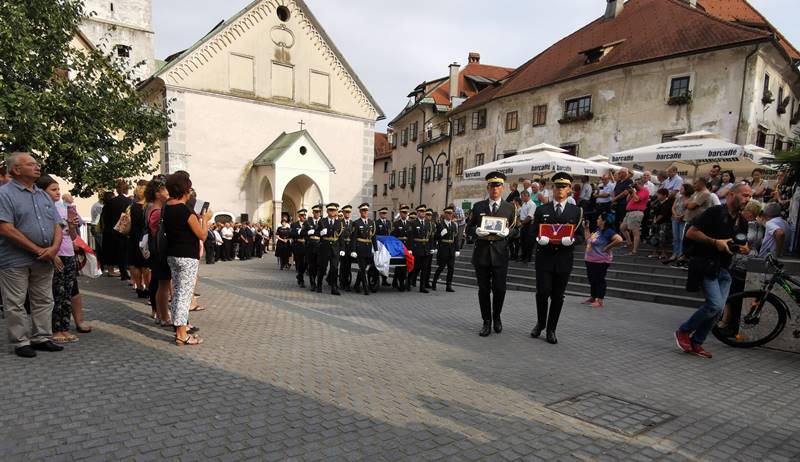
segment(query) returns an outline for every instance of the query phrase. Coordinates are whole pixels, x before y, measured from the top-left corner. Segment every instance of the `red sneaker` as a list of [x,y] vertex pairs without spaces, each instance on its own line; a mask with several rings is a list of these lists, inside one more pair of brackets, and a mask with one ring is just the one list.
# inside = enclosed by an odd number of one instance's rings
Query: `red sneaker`
[[712,358],[712,354],[708,351],[704,349],[701,345],[695,344],[693,346],[693,353],[699,356],[705,358],[710,359]]
[[679,330],[674,333],[675,339],[678,347],[686,353],[690,353],[694,352],[694,350],[689,334],[685,332]]

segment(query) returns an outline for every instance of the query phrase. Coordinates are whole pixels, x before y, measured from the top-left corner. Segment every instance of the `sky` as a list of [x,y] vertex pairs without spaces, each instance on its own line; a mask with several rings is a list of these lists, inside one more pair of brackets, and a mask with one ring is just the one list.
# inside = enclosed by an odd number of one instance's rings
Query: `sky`
[[[376,129],[385,130],[387,122],[400,112],[406,104],[406,95],[419,83],[447,76],[449,63],[456,62],[465,65],[469,51],[481,53],[481,63],[515,68],[560,39],[602,15],[605,10],[605,0],[412,0],[399,2],[382,0],[305,0],[308,6],[383,110],[387,119],[377,125]],[[252,0],[153,0],[153,16],[156,46],[156,58],[160,59],[190,46],[221,20],[228,18],[249,4]],[[800,11],[800,0],[748,0],[796,46],[800,47],[800,28],[796,27]]]

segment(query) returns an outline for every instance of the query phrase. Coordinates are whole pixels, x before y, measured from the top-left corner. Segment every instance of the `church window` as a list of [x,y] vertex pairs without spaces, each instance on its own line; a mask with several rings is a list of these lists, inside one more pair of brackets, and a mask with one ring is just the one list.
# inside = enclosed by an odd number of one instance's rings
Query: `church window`
[[305,155],[307,152],[307,148],[305,146],[301,146],[299,149],[299,151],[301,155]]
[[418,122],[414,122],[410,127],[410,135],[411,141],[417,141],[418,135],[418,126],[419,128]]
[[254,92],[254,62],[253,57],[231,54],[229,60],[229,85],[231,90],[235,90],[247,92]]
[[440,163],[436,165],[435,180],[440,181],[443,177],[444,167],[444,163]]
[[426,184],[427,183],[431,181],[431,166],[426,166],[423,171],[423,180]]
[[286,22],[290,19],[291,15],[291,13],[288,7],[284,5],[282,5],[277,8],[276,13],[278,17],[282,22]]
[[457,158],[455,164],[455,175],[459,175],[463,174],[464,166],[464,159],[463,157],[461,158]]
[[117,55],[117,56],[123,58],[128,58],[130,57],[131,47],[126,45],[119,44],[115,47]]
[[472,130],[482,129],[486,127],[486,109],[482,109],[472,113]]
[[484,153],[477,153],[475,157],[475,166],[479,166],[484,164],[484,157],[485,159]]

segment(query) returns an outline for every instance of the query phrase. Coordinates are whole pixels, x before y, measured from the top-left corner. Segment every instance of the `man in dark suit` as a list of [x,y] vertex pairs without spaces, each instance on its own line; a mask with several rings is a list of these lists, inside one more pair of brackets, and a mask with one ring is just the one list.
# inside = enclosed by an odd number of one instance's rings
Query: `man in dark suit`
[[409,277],[409,282],[407,283],[406,290],[410,290],[410,283],[419,277],[419,289],[420,293],[429,293],[425,286],[427,281],[430,279],[428,271],[428,261],[430,257],[430,250],[429,241],[432,229],[432,225],[430,220],[426,219],[426,207],[424,204],[417,207],[418,218],[415,222],[411,223],[408,235],[409,251],[414,257],[414,267]]
[[[502,329],[501,315],[506,291],[506,280],[509,258],[508,241],[516,236],[517,230],[515,225],[516,215],[515,207],[502,199],[506,176],[499,172],[491,172],[486,177],[489,199],[477,202],[473,207],[466,230],[466,234],[476,239],[472,259],[479,289],[478,293],[483,325],[479,335],[483,337],[490,335],[493,323],[495,333],[500,333]],[[504,227],[496,233],[483,229],[481,221],[484,216],[498,217],[506,220]]]
[[458,226],[453,219],[454,215],[455,207],[451,205],[443,209],[444,217],[437,225],[434,237],[436,244],[436,249],[437,269],[434,275],[431,286],[433,290],[437,290],[437,286],[438,278],[445,269],[447,270],[446,279],[446,292],[455,292],[452,285],[456,257],[460,255],[459,249]]
[[338,267],[340,255],[340,236],[342,232],[342,223],[338,218],[338,204],[334,203],[330,203],[326,205],[327,217],[319,220],[316,229],[316,233],[320,238],[318,253],[318,262],[317,271],[316,292],[321,293],[323,279],[327,270],[328,274],[327,282],[331,287],[331,295],[341,295],[337,287],[338,271]]
[[[376,236],[387,236],[391,235],[392,227],[392,223],[388,216],[390,210],[386,207],[383,207],[378,210],[379,218],[376,222]],[[381,275],[382,286],[389,286],[386,276]]]
[[351,221],[352,205],[346,205],[341,209],[342,215],[342,232],[340,236],[340,250],[339,273],[339,288],[343,288],[348,293],[351,289],[352,276],[351,267],[353,259],[350,256],[352,246],[351,241],[352,223]]
[[373,263],[373,252],[377,247],[375,236],[375,230],[376,226],[374,221],[368,218],[369,210],[369,204],[363,203],[359,206],[360,218],[352,222],[351,235],[352,243],[351,258],[356,259],[359,267],[358,273],[354,287],[354,291],[358,293],[363,290],[364,295],[369,295],[370,290],[368,281],[367,272],[369,268]]
[[[393,224],[391,235],[395,237],[408,247],[409,243],[407,241],[410,223],[408,216],[409,208],[407,205],[401,205],[399,210],[400,216]],[[392,285],[394,287],[401,292],[406,290],[406,281],[408,274],[406,267],[405,266],[395,267]]]
[[304,233],[307,210],[303,208],[297,212],[298,220],[293,223],[290,228],[291,248],[296,270],[298,286],[302,288],[305,287],[304,279],[306,271],[306,237]]
[[[582,222],[583,212],[581,208],[567,202],[572,190],[572,177],[563,171],[552,176],[553,196],[551,201],[537,208],[534,214],[533,229],[538,237],[535,262],[536,278],[537,323],[531,333],[532,337],[537,338],[545,328],[547,343],[557,344],[555,332],[563,304],[565,291],[573,265],[574,232]],[[573,232],[571,236],[563,237],[555,242],[539,231],[543,224],[556,225],[550,229],[556,231],[562,225],[573,225]]]
[[306,220],[303,228],[306,241],[305,245],[307,268],[310,281],[310,291],[316,291],[317,273],[317,257],[320,240],[320,238],[316,233],[316,228],[320,218],[322,206],[316,205],[312,207],[312,217]]

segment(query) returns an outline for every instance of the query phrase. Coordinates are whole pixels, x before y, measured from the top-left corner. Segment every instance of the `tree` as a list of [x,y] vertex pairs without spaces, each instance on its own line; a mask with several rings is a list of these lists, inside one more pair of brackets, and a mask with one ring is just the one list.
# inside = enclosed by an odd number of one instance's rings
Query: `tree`
[[85,14],[83,0],[0,0],[0,152],[31,151],[37,155],[45,173],[54,174],[73,183],[72,193],[86,198],[102,187],[111,187],[115,178],[130,178],[153,172],[157,166],[151,161],[158,148],[158,141],[166,136],[171,126],[167,101],[149,104],[134,86],[133,70],[142,64],[129,68],[120,60],[100,49],[83,50],[70,46],[80,23]]

